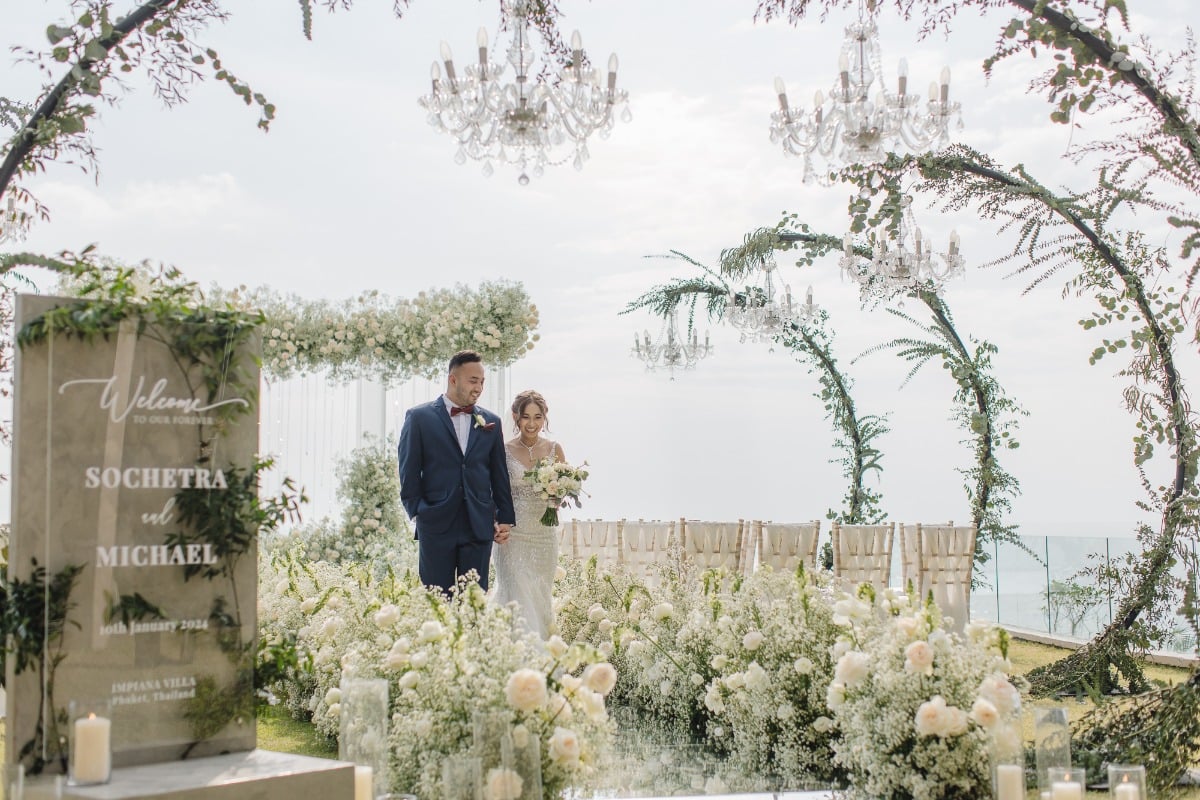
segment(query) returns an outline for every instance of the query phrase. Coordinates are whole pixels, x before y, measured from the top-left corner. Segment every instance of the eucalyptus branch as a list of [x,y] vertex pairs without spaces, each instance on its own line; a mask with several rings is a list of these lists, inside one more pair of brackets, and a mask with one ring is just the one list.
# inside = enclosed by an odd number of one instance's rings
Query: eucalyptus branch
[[88,82],[96,80],[92,68],[107,59],[110,52],[132,33],[153,19],[173,4],[189,2],[187,0],[150,0],[110,26],[110,32],[94,41],[96,47],[86,49],[84,55],[45,96],[23,126],[12,139],[7,153],[0,167],[0,198],[4,195],[10,183],[39,141],[39,133],[44,123],[58,116],[65,102],[74,94],[81,91],[93,94],[99,93],[98,84]]

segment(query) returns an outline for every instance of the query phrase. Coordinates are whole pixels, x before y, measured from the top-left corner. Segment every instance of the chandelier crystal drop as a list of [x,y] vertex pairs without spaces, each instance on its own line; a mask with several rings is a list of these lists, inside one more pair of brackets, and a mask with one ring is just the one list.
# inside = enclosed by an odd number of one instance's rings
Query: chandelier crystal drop
[[730,290],[727,296],[724,317],[740,334],[740,342],[761,342],[772,341],[790,327],[814,319],[819,308],[814,305],[812,287],[807,288],[805,303],[799,304],[795,303],[789,286],[783,284],[781,293],[776,287],[778,282],[774,263],[768,263],[757,270],[762,274],[759,283],[748,286],[737,292]]
[[24,240],[31,226],[30,216],[17,208],[14,197],[10,194],[4,207],[0,212],[0,244],[15,243]]
[[[860,0],[858,20],[847,27],[839,59],[838,75],[827,95],[817,90],[812,110],[790,107],[785,85],[779,76],[774,81],[779,108],[771,114],[770,140],[781,145],[787,154],[804,158],[803,182],[831,183],[831,172],[846,165],[879,163],[888,152],[923,151],[940,147],[949,137],[950,119],[955,118],[961,130],[961,103],[949,100],[950,71],[943,67],[939,81],[930,84],[928,98],[922,108],[922,97],[909,91],[906,60],[900,59],[895,93],[889,90],[882,78],[878,29],[873,17],[874,0]],[[814,168],[815,158],[826,162],[819,174]],[[872,95],[872,88],[878,76],[878,88]]]
[[652,339],[648,329],[641,334],[635,333],[631,355],[645,363],[647,371],[667,370],[673,380],[676,369],[693,369],[701,359],[711,355],[713,349],[707,333],[702,344],[695,329],[690,330],[690,338],[680,335],[676,310],[672,309],[664,322],[664,326],[657,340]]
[[901,201],[901,213],[897,232],[894,236],[882,228],[877,228],[872,235],[873,244],[871,257],[867,258],[855,252],[852,235],[847,233],[843,240],[843,255],[839,262],[843,275],[857,281],[864,297],[872,296],[886,300],[898,293],[908,293],[915,289],[926,288],[940,294],[946,281],[964,275],[964,261],[957,232],[951,231],[946,252],[934,253],[932,240],[924,237],[913,216],[910,197],[906,196]]
[[[631,120],[627,91],[617,88],[617,54],[609,56],[606,75],[600,68],[583,68],[586,58],[579,32],[572,34],[570,63],[546,78],[544,74],[532,74],[536,56],[530,40],[529,1],[523,0],[502,3],[502,11],[514,35],[506,54],[507,64],[490,60],[486,29],[480,28],[477,38],[478,62],[458,69],[448,43],[441,43],[441,63],[435,61],[431,68],[431,92],[418,100],[433,127],[458,141],[455,163],[464,164],[469,159],[483,162],[483,174],[491,176],[495,164],[512,164],[517,168],[521,185],[543,174],[544,168],[571,161],[577,170],[589,159],[587,140],[595,132],[605,139],[614,126],[617,107],[623,122]],[[508,65],[512,70],[512,80],[503,83]]]

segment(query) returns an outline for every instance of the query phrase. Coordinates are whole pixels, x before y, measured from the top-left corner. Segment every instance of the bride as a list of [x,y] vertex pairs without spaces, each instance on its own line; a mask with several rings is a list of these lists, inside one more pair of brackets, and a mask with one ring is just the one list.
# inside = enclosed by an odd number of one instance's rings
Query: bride
[[507,541],[494,548],[495,576],[494,601],[501,605],[516,603],[515,616],[519,625],[545,639],[553,622],[552,589],[558,558],[558,528],[541,525],[540,518],[547,507],[523,475],[537,462],[551,457],[556,461],[565,461],[562,446],[540,435],[547,426],[548,405],[542,395],[530,389],[517,394],[511,408],[517,436],[506,442],[507,460],[517,521]]

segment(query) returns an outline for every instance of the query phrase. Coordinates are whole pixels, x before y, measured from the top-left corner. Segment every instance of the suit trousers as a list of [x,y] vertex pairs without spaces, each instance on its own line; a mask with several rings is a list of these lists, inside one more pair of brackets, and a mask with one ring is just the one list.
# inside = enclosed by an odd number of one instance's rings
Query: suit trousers
[[479,585],[486,591],[488,587],[488,578],[493,540],[489,538],[481,541],[473,537],[465,502],[459,508],[453,522],[447,530],[440,534],[420,533],[418,539],[419,561],[419,575],[423,585],[439,587],[448,594],[459,576],[473,570],[477,572]]

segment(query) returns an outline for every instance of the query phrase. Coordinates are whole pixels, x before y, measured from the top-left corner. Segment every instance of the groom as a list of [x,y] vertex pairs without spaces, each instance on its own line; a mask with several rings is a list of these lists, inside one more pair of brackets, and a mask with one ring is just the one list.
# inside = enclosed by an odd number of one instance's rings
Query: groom
[[480,354],[466,349],[451,357],[446,392],[434,401],[413,407],[406,414],[399,439],[398,454],[401,502],[414,524],[419,551],[419,573],[422,583],[449,592],[459,576],[475,569],[480,585],[486,590],[492,542],[505,543],[515,516],[502,431],[497,415],[474,405],[484,386],[485,373]]

